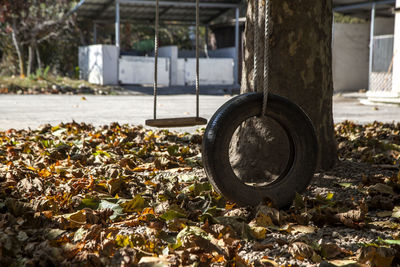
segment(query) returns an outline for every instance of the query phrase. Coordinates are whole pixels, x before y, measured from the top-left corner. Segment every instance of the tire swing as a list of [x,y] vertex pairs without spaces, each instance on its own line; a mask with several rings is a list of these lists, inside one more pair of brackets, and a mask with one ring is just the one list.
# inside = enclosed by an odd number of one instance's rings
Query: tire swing
[[[287,99],[280,96],[268,93],[269,71],[269,39],[270,31],[269,27],[270,9],[270,4],[268,0],[265,3],[265,23],[264,70],[263,93],[252,92],[240,95],[232,99],[219,108],[210,120],[204,134],[203,141],[203,164],[209,180],[216,190],[230,200],[240,205],[248,205],[255,206],[263,202],[270,202],[275,208],[285,208],[291,205],[296,193],[303,192],[309,184],[316,169],[318,150],[318,145],[314,127],[309,117],[300,107]],[[271,182],[265,182],[257,184],[247,182],[236,175],[230,161],[230,151],[231,141],[237,129],[248,119],[258,120],[263,119],[273,122],[272,126],[279,125],[282,130],[287,137],[288,151],[287,160],[277,177]],[[253,79],[255,89],[258,75],[257,69],[258,43],[257,23],[255,23],[254,40],[254,74]],[[255,0],[256,14],[254,21],[258,22],[258,0]],[[262,153],[276,153],[276,151],[262,151]],[[269,163],[262,160],[263,166]],[[253,167],[245,165],[248,169]],[[267,180],[266,176],[262,177]]]
[[196,80],[195,84],[196,88],[196,117],[189,117],[171,118],[157,119],[157,98],[158,76],[158,43],[159,21],[159,0],[156,0],[155,25],[155,45],[154,80],[154,98],[153,115],[153,119],[146,120],[145,123],[147,126],[163,128],[176,127],[186,127],[199,125],[203,125],[207,124],[207,119],[199,117],[199,0],[196,0]]

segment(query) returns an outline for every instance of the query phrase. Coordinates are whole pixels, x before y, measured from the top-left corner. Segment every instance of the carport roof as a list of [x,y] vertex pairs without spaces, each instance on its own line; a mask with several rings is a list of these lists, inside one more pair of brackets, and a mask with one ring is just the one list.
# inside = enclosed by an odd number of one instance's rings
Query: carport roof
[[[160,21],[167,22],[193,23],[195,19],[195,0],[160,0],[159,3],[160,9],[159,13]],[[82,0],[77,10],[78,18],[87,19],[100,22],[111,22],[115,21],[116,8],[116,0]],[[120,4],[120,13],[121,21],[139,21],[142,23],[150,22],[154,21],[155,0],[118,0]],[[230,0],[226,1],[222,0],[200,0],[200,23],[208,23],[215,19],[230,9],[239,7],[240,0]]]
[[[96,22],[115,22],[115,2],[119,1],[121,21],[134,21],[142,23],[154,23],[154,17],[155,0],[83,0],[76,6],[79,19],[89,19]],[[348,15],[362,16],[363,14],[368,17],[372,6],[375,2],[376,16],[393,16],[393,8],[396,0],[378,0],[374,1],[362,0],[333,0],[333,6],[335,11]],[[175,22],[193,24],[195,16],[195,0],[160,0],[160,21],[165,22]],[[203,25],[209,23],[230,9],[239,7],[241,0],[200,0],[200,21]]]
[[370,16],[370,10],[375,3],[376,15],[379,16],[393,16],[393,8],[395,4],[396,0],[378,0],[374,1],[362,0],[333,0],[333,5],[336,12],[342,13],[348,15],[360,15],[365,14],[366,16]]

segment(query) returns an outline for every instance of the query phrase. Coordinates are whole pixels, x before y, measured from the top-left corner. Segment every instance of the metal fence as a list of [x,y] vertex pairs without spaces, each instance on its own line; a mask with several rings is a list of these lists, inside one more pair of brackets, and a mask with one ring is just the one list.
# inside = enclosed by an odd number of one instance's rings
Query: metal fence
[[384,35],[382,36],[375,36],[373,42],[373,55],[372,70],[370,78],[370,91],[392,91],[392,73],[393,57],[394,39],[394,35]]

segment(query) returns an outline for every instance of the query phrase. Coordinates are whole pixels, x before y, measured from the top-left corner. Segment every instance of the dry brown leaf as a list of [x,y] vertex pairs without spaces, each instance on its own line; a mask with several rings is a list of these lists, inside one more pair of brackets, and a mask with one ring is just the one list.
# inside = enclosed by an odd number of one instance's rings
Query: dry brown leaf
[[396,255],[396,251],[393,249],[385,247],[379,247],[370,246],[366,247],[363,247],[358,250],[357,255],[357,260],[361,262],[362,263],[367,263],[372,267],[390,267],[395,255]]
[[312,247],[305,243],[301,242],[295,242],[290,246],[289,251],[289,253],[295,258],[301,260],[306,259],[310,260],[314,262],[321,262],[321,257],[316,253]]

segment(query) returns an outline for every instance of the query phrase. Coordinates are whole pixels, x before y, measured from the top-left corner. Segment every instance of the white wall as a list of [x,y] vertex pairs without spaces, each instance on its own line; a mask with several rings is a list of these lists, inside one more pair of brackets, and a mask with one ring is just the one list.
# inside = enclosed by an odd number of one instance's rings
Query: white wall
[[173,85],[177,85],[177,68],[178,62],[177,64],[178,56],[178,47],[176,46],[164,46],[159,48],[159,55],[160,57],[169,58],[170,62],[170,84]]
[[[154,81],[154,57],[125,56],[122,56],[119,61],[119,79],[122,84],[152,84]],[[158,57],[158,84],[168,86],[170,83],[170,62],[169,58]]]
[[117,74],[118,66],[118,57],[119,51],[116,46],[108,45],[92,45],[88,46],[79,48],[79,65],[81,73],[80,74],[81,78],[87,80],[91,83],[104,85],[105,84],[118,84],[118,78]]
[[[200,78],[200,85],[231,85],[234,83],[233,70],[234,63],[233,59],[227,58],[220,58],[216,59],[210,58],[199,58]],[[178,59],[178,85],[195,85],[196,69],[196,61],[193,57],[188,59]]]
[[[81,78],[95,84],[116,84],[120,82],[123,84],[152,84],[154,80],[154,57],[122,56],[118,59],[119,51],[116,46],[104,45],[92,45],[85,47],[79,47],[79,65],[81,72]],[[196,74],[196,58],[178,59],[178,49],[176,46],[160,47],[158,62],[158,84],[163,86],[178,85],[194,85]],[[234,58],[200,58],[200,85],[232,85],[234,82]],[[219,57],[232,55],[232,48],[228,48],[220,51],[213,51],[214,57]]]

